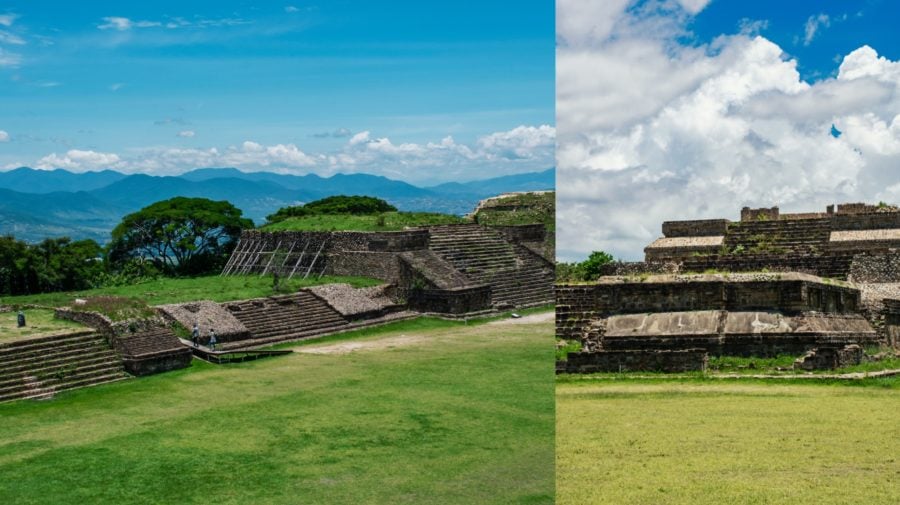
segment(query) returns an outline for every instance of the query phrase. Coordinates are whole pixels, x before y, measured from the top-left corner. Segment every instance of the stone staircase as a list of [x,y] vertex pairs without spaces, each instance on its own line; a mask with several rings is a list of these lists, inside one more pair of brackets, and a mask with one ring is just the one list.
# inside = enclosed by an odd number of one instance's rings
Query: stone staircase
[[80,332],[71,334],[43,337],[0,344],[0,402],[29,398],[39,399],[52,397],[56,392],[126,379],[121,358],[108,344],[104,336],[91,332]]
[[553,302],[553,270],[535,253],[522,246],[510,243],[502,233],[476,224],[462,224],[430,227],[430,249],[474,281],[492,285],[492,302],[495,307],[511,307]]
[[828,243],[831,229],[831,221],[826,218],[777,220],[763,221],[747,221],[730,224],[724,239],[724,246],[730,252],[734,252],[736,248],[742,248],[745,253],[764,253],[769,252],[785,254],[821,254],[825,249]]
[[853,254],[831,253],[815,255],[805,255],[797,253],[785,254],[766,253],[756,254],[713,255],[689,257],[682,261],[681,272],[703,272],[709,270],[717,270],[733,272],[741,272],[760,271],[766,269],[774,271],[790,271],[808,273],[819,276],[846,280],[853,260]]
[[295,294],[258,299],[226,304],[225,306],[251,333],[252,339],[225,343],[218,347],[221,349],[227,349],[262,345],[285,340],[294,340],[339,330],[348,325],[348,321],[321,299],[306,291],[301,291]]

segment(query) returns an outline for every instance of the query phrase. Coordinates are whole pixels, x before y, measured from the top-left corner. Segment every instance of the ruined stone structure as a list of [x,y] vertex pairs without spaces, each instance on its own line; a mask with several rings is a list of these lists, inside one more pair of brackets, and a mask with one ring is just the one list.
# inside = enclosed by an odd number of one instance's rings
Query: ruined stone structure
[[127,378],[121,358],[110,346],[106,337],[91,330],[0,343],[0,402],[26,398],[39,399],[51,397],[57,392],[81,387],[118,381]]
[[[781,214],[778,208],[743,209],[738,223],[723,219],[664,222],[662,228],[663,236],[645,248],[645,262],[605,265],[604,275],[597,284],[557,286],[557,338],[582,341],[586,355],[575,358],[580,365],[560,366],[563,371],[581,371],[621,362],[600,354],[627,350],[661,352],[649,360],[661,370],[692,369],[684,364],[684,355],[671,355],[672,363],[665,364],[665,351],[701,349],[713,355],[765,356],[809,353],[803,366],[839,365],[852,362],[855,351],[869,345],[898,345],[900,321],[900,209],[883,205],[841,204],[819,213]],[[642,360],[634,369],[643,369],[648,360]]]
[[547,233],[542,225],[507,226],[495,228],[471,224],[425,227],[393,232],[278,232],[244,231],[222,275],[256,274],[261,275],[277,272],[286,278],[321,274],[375,277],[396,286],[395,296],[406,301],[416,311],[461,314],[497,309],[536,305],[553,302],[553,263],[546,251]]
[[784,274],[678,275],[651,276],[646,278],[607,277],[592,285],[562,285],[557,287],[557,338],[582,341],[586,351],[654,350],[663,351],[702,349],[713,355],[770,356],[781,354],[801,354],[814,347],[875,343],[879,337],[866,319],[857,313],[860,292],[849,285],[829,283],[805,274],[788,273]]
[[739,222],[721,219],[664,222],[662,228],[663,236],[645,248],[646,263],[675,263],[682,272],[700,272],[711,269],[727,271],[757,271],[761,269],[804,272],[830,278],[847,279],[854,270],[867,270],[866,265],[891,262],[897,255],[895,250],[900,246],[900,210],[892,207],[856,204],[829,205],[824,213],[780,214],[778,207],[758,209],[743,208]]

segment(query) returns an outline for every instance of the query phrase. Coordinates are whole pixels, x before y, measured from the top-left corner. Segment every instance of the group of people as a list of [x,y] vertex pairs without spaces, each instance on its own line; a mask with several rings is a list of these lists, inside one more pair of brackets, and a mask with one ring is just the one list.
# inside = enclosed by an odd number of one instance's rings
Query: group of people
[[[210,350],[214,350],[217,343],[217,336],[215,330],[212,328],[210,328],[208,334],[208,339],[207,346]],[[194,346],[197,347],[200,345],[200,333],[199,325],[195,322],[192,331],[192,337],[191,339]]]

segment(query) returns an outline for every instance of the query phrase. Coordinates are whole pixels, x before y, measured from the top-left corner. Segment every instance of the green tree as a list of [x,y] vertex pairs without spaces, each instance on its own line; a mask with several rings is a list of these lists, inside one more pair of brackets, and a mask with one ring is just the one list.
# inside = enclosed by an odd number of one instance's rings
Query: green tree
[[108,251],[109,263],[115,267],[120,267],[136,257],[151,261],[161,270],[169,274],[192,275],[213,272],[221,268],[243,229],[253,227],[252,221],[242,217],[242,211],[226,201],[214,201],[203,198],[176,197],[168,200],[157,202],[123,218],[122,222],[112,231],[112,238]]
[[338,214],[369,215],[387,212],[396,212],[398,209],[382,199],[366,196],[355,196],[337,195],[310,202],[303,205],[281,208],[275,213],[266,217],[269,224],[281,221],[290,217],[300,217],[310,215],[333,215]]
[[594,251],[589,256],[581,265],[584,273],[585,280],[594,280],[598,278],[602,275],[602,267],[605,265],[614,261],[612,255],[603,251]]

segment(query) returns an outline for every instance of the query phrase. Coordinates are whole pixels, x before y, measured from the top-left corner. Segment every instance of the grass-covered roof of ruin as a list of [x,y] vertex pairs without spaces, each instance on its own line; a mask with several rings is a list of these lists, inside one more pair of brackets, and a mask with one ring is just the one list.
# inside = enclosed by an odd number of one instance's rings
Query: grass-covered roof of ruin
[[507,193],[481,201],[473,214],[475,219],[479,224],[488,225],[503,226],[533,224],[544,224],[548,230],[555,230],[555,191],[541,191],[539,192]]

